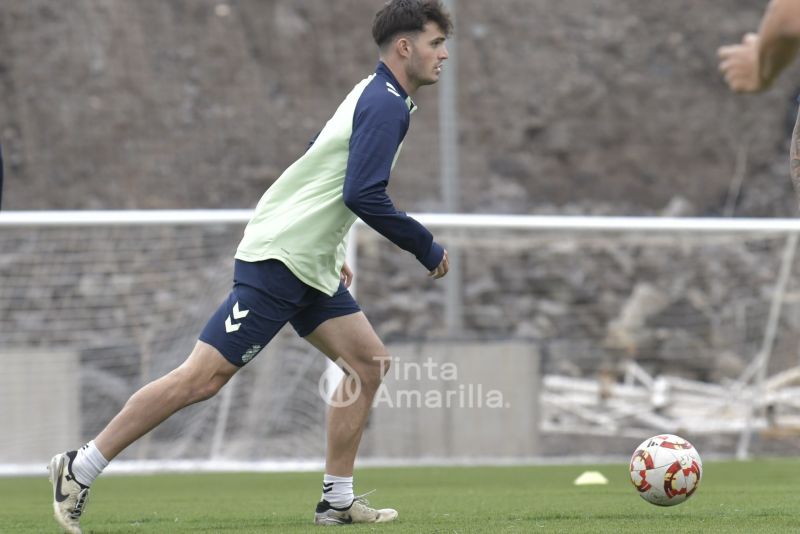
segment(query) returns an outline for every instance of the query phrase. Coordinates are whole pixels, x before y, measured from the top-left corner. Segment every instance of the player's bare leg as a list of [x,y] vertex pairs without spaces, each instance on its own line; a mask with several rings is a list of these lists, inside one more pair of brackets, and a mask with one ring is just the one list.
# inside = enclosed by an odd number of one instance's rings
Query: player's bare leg
[[218,350],[199,340],[191,354],[184,363],[169,373],[144,386],[131,396],[122,409],[95,439],[95,444],[106,459],[111,460],[136,440],[157,426],[174,413],[185,407],[212,397],[226,384],[239,368],[226,360]]
[[327,436],[326,469],[329,474],[340,476],[351,476],[356,455],[362,433],[375,395],[382,379],[382,373],[388,369],[388,355],[385,348],[362,312],[326,321],[305,338],[333,361],[343,360],[351,370],[355,372],[360,382],[360,393],[355,400],[349,398],[345,379],[341,383],[335,397],[345,401],[329,408]]
[[[360,312],[326,321],[305,338],[333,361],[343,360],[354,377],[345,377],[333,397],[341,401],[329,408],[328,419],[326,461],[326,475],[344,478],[352,478],[354,462],[360,441],[374,397],[388,368],[389,360],[388,353],[364,314]],[[316,524],[332,524],[393,521],[398,513],[392,509],[377,510],[369,507],[365,499],[356,497],[349,505],[334,507],[324,499],[318,505],[315,517]],[[348,387],[348,380],[357,380],[360,386],[354,399],[348,396],[355,390]]]
[[[94,444],[107,463],[133,442],[157,426],[171,415],[182,408],[211,397],[234,375],[239,368],[228,362],[216,349],[205,343],[199,341],[191,354],[183,364],[168,374],[144,386],[129,399],[123,408],[96,438]],[[72,466],[78,451],[70,451],[54,455],[48,468],[54,489],[53,509],[56,520],[69,534],[81,534],[79,522],[89,496],[89,485],[94,481],[77,479]]]

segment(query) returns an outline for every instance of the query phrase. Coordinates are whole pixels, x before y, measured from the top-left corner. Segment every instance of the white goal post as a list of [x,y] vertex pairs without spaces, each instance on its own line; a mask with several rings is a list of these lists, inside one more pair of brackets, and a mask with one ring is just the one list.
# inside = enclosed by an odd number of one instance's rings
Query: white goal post
[[[410,213],[415,219],[432,228],[555,230],[610,231],[687,232],[716,232],[720,233],[743,232],[762,232],[790,234],[800,232],[800,219],[776,218],[695,218],[616,216],[560,216],[536,215],[460,214]],[[139,224],[144,225],[248,222],[253,210],[243,209],[198,209],[194,210],[66,210],[0,211],[0,227],[60,226],[79,226],[100,224],[113,225]],[[362,226],[363,222],[358,220],[356,226]]]

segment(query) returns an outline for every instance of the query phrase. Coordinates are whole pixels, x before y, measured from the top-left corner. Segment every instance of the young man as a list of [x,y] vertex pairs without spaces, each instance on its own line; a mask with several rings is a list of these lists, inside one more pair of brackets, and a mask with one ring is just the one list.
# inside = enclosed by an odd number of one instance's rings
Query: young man
[[[347,289],[353,274],[344,262],[346,235],[357,216],[400,247],[414,254],[435,279],[443,277],[449,270],[447,253],[421,224],[396,209],[386,193],[386,185],[415,108],[411,98],[420,87],[436,83],[448,54],[444,43],[453,28],[449,17],[438,0],[391,0],[376,14],[372,33],[381,53],[376,72],[355,86],[311,144],[307,152],[289,167],[261,198],[236,253],[233,291],[205,326],[192,353],[177,369],[139,389],[96,438],[79,450],[54,455],[49,467],[54,490],[54,510],[57,521],[71,533],[80,533],[79,520],[93,481],[117,454],[183,407],[212,397],[244,365],[289,321],[298,333],[332,360],[342,359],[361,384],[359,397],[329,409],[325,475],[322,496],[314,514],[317,525],[390,522],[398,516],[394,509],[371,509],[364,500],[353,495],[353,466],[361,435],[375,394],[386,368],[387,351]],[[345,397],[344,380],[337,395]]]
[[[794,59],[800,46],[800,0],[771,0],[766,9],[761,22],[758,34],[750,33],[745,35],[741,44],[724,46],[719,49],[720,64],[719,68],[731,90],[741,93],[752,93],[764,91],[769,88],[778,76]],[[791,147],[791,175],[796,193],[800,196],[800,113],[793,132]]]

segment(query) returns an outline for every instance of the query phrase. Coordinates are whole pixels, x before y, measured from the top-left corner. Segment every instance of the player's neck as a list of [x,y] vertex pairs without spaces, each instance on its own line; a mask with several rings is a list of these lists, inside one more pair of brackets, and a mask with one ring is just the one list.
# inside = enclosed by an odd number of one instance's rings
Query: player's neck
[[396,58],[388,57],[381,57],[380,59],[387,67],[406,93],[409,96],[413,97],[419,87],[419,86],[409,79],[401,61]]

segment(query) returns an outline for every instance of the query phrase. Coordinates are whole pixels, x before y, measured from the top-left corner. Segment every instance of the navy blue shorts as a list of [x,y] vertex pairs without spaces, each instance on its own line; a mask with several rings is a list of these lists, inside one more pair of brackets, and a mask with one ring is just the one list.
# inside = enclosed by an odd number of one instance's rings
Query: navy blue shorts
[[228,297],[209,320],[199,337],[200,340],[211,345],[221,352],[233,365],[242,366],[255,357],[288,321],[302,338],[307,336],[326,320],[358,312],[360,308],[345,286],[341,283],[335,295],[330,296],[302,282],[279,260],[252,262],[236,260],[234,268],[234,286]]

